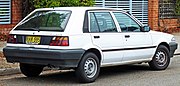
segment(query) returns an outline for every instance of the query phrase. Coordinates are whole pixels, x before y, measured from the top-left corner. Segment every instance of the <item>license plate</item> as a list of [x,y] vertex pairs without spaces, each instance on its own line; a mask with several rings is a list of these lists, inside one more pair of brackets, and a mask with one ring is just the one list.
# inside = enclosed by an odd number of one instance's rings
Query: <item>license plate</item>
[[35,44],[36,45],[40,43],[40,41],[41,37],[37,36],[26,36],[26,44]]

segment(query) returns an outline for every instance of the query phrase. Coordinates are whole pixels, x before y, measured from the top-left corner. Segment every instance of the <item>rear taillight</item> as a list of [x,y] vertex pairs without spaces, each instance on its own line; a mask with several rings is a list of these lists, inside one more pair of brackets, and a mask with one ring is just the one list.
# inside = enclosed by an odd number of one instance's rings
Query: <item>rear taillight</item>
[[50,46],[69,46],[69,37],[67,36],[61,36],[59,37],[53,37],[51,41]]
[[7,43],[17,43],[16,39],[16,35],[9,34],[11,35],[8,36]]

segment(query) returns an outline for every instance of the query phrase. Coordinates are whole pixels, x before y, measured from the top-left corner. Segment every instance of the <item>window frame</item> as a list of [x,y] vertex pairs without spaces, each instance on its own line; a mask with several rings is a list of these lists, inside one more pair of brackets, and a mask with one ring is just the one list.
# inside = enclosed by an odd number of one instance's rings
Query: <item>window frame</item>
[[[87,32],[92,33],[118,33],[119,32],[119,28],[116,23],[116,21],[113,16],[115,15],[112,15],[112,12],[108,10],[91,10],[93,11],[88,11],[88,29],[89,31]],[[115,32],[101,32],[99,26],[98,24],[98,26],[99,32],[91,32],[90,21],[90,13],[94,12],[92,13],[97,12],[102,12],[100,13],[104,12],[108,12],[110,14],[110,18],[111,17],[117,31]],[[97,20],[97,19],[96,18],[96,20]]]

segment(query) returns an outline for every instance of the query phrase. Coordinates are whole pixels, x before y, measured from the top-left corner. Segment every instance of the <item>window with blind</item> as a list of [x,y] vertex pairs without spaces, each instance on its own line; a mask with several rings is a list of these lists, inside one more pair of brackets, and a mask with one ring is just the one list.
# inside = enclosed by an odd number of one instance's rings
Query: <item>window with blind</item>
[[11,0],[0,0],[0,24],[10,24],[11,22]]

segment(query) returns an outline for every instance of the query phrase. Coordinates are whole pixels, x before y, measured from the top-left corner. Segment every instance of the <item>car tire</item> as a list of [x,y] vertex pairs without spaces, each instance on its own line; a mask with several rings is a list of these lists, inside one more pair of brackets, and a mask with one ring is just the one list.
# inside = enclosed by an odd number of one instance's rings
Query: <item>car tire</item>
[[97,78],[99,74],[100,70],[100,63],[98,57],[93,53],[89,52],[85,54],[82,58],[76,70],[75,71],[76,75],[79,80],[79,82],[86,83],[94,82]]
[[43,70],[44,66],[36,65],[28,64],[20,63],[20,69],[23,74],[28,77],[36,77],[40,75],[40,74]]
[[170,56],[169,51],[167,47],[163,45],[160,45],[157,49],[155,54],[152,60],[149,62],[149,66],[154,70],[165,70],[168,66],[170,62]]

